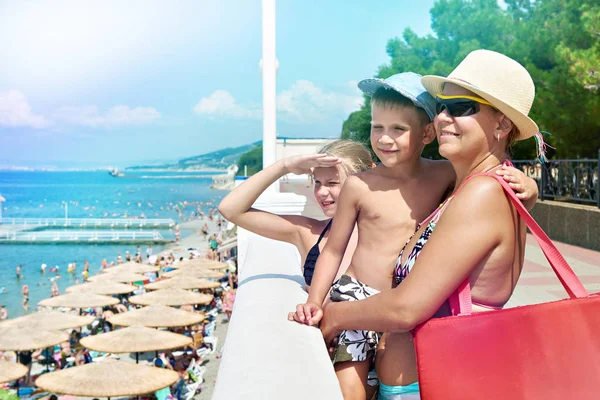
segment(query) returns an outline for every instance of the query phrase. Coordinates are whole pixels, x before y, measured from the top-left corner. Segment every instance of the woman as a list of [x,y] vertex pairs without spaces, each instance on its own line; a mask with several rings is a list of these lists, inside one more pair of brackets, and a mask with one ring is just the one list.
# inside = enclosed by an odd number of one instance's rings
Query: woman
[[515,61],[501,54],[480,49],[468,55],[448,78],[429,76],[423,78],[422,83],[429,92],[438,98],[438,114],[434,122],[441,155],[451,161],[457,175],[456,190],[432,216],[423,222],[402,251],[394,276],[396,288],[360,301],[333,303],[326,306],[321,328],[328,344],[340,329],[360,329],[390,332],[384,345],[380,347],[375,365],[381,382],[380,399],[419,399],[415,355],[409,332],[418,325],[433,317],[450,315],[447,300],[464,280],[469,279],[475,312],[500,309],[507,303],[519,278],[524,258],[525,226],[500,186],[493,178],[479,176],[466,181],[469,176],[483,172],[496,173],[508,158],[507,151],[514,140],[522,140],[540,133],[537,125],[527,117],[534,95],[533,83],[527,71]]
[[[282,159],[251,177],[225,197],[219,205],[219,212],[228,220],[243,228],[260,235],[293,244],[299,250],[306,285],[310,286],[317,258],[327,239],[332,219],[336,213],[338,197],[343,183],[349,175],[372,168],[373,162],[370,152],[362,144],[346,140],[337,140],[320,149],[318,154],[294,156]],[[327,219],[321,220],[295,215],[276,215],[250,207],[269,186],[288,173],[301,174],[311,174],[315,177],[314,196]],[[344,258],[341,269],[347,267],[349,259]],[[353,247],[346,253],[352,255]],[[352,243],[356,244],[356,237]]]

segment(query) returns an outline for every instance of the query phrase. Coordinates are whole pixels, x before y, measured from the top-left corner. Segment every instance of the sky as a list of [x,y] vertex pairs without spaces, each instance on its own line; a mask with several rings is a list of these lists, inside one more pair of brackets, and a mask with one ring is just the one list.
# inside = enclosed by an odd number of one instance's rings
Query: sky
[[[261,0],[104,1],[50,0],[0,1],[0,166],[124,166],[178,159],[260,140],[262,136],[261,104],[262,87],[259,63],[261,56]],[[431,33],[429,12],[434,0],[400,0],[379,2],[352,0],[279,0],[276,4],[277,57],[279,64],[277,80],[277,135],[288,137],[339,137],[344,119],[364,101],[355,83],[377,74],[377,67],[390,61],[385,51],[387,41],[409,27],[420,35]]]

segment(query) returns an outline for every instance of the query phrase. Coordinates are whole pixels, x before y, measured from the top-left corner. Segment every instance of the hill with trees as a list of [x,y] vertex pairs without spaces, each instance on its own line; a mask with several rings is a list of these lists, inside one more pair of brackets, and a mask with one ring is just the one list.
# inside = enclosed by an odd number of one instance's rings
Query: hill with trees
[[242,156],[242,155],[258,146],[262,149],[261,145],[262,141],[258,141],[253,143],[241,146],[223,149],[195,156],[182,159],[173,164],[134,166],[125,169],[129,171],[159,170],[178,171],[196,171],[220,169],[225,169],[229,166],[236,163]]

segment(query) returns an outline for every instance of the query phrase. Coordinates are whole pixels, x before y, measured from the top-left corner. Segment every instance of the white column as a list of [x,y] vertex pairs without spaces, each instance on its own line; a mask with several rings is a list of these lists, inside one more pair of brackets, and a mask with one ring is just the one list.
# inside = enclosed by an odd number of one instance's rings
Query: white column
[[[263,90],[263,169],[276,162],[276,75],[277,71],[276,48],[276,25],[275,0],[262,0],[262,68]],[[268,189],[269,192],[279,192],[279,187],[277,182]]]

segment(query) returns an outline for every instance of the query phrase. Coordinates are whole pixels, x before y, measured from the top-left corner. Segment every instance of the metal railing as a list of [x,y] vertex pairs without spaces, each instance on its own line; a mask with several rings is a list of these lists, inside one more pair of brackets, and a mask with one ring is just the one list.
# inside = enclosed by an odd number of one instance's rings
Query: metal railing
[[572,159],[550,160],[543,164],[536,160],[516,160],[512,161],[515,166],[537,182],[540,200],[557,200],[583,204],[595,205],[600,209],[600,185],[599,181],[600,171],[600,150],[598,159]]
[[0,232],[0,242],[42,242],[46,243],[53,242],[91,242],[98,243],[121,242],[141,242],[166,241],[159,231],[91,231],[43,231],[39,232],[17,231],[10,232]]
[[115,218],[112,219],[108,218],[0,218],[0,224],[11,225],[21,225],[69,227],[92,228],[98,227],[125,228],[170,228],[175,225],[175,221],[171,219],[143,219],[123,218],[119,219]]

